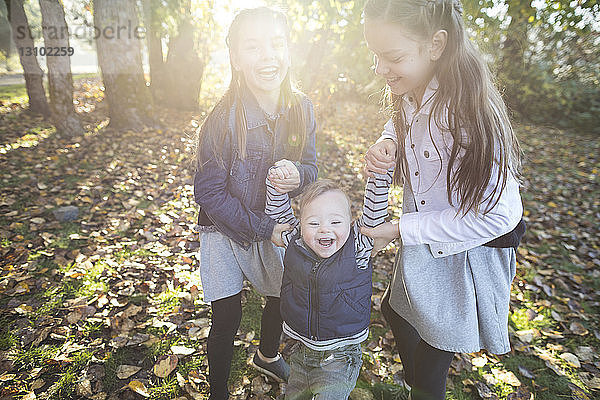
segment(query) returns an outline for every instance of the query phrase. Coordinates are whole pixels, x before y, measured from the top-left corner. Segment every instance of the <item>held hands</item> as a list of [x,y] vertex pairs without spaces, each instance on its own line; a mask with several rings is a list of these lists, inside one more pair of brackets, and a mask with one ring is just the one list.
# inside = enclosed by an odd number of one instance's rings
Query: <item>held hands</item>
[[283,159],[276,162],[273,167],[269,170],[268,178],[275,188],[280,193],[287,193],[297,189],[300,185],[300,174],[295,164],[287,159]]
[[282,234],[283,232],[291,229],[292,228],[290,224],[276,224],[274,227],[271,237],[271,239],[272,243],[279,247],[284,247],[284,243],[282,238]]
[[372,252],[374,254],[385,248],[389,243],[400,236],[400,231],[399,220],[394,220],[389,222],[384,223],[373,228],[368,228],[363,226],[360,230],[362,234],[371,238],[374,240],[374,246]]
[[374,173],[382,174],[386,174],[388,169],[395,167],[396,153],[396,143],[391,139],[384,139],[370,146],[370,147],[364,157],[365,165],[364,170],[364,174],[370,177],[374,177]]

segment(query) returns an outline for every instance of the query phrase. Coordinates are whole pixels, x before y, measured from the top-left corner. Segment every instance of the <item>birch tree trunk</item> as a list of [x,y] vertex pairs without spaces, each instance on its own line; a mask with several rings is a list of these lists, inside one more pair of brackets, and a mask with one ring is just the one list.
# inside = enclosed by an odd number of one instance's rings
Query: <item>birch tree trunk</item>
[[[60,0],[39,0],[42,17],[42,28],[46,50],[46,61],[48,69],[48,75],[50,102],[53,123],[58,130],[68,135],[75,136],[83,133],[83,128],[73,106],[73,81],[71,71],[70,56],[57,53],[58,49],[66,49],[70,48],[68,28],[66,23],[64,9]],[[56,55],[47,55],[51,51]]]
[[153,105],[151,93],[147,86],[143,73],[141,51],[141,41],[144,37],[138,22],[136,4],[136,0],[94,0],[94,24],[96,31],[96,40],[98,59],[109,107],[110,125],[117,129],[134,129],[153,124],[152,115]]
[[34,43],[22,0],[5,0],[8,18],[12,31],[12,35],[24,73],[26,88],[29,99],[29,110],[34,113],[41,114],[46,118],[50,117],[50,111],[43,85],[43,72],[33,51]]

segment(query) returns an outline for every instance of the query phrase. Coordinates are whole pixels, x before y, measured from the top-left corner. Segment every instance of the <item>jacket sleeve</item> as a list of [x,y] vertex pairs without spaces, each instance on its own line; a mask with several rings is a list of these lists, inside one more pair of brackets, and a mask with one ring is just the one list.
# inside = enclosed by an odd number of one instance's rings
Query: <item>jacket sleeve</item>
[[[496,194],[493,200],[499,199],[494,207],[486,214],[469,211],[465,215],[461,213],[457,215],[458,208],[450,207],[442,210],[410,212],[402,215],[400,221],[401,238],[404,245],[410,245],[457,242],[463,242],[484,239],[493,239],[509,232],[516,227],[522,216],[523,209],[518,182],[512,173],[508,172],[506,185],[500,194]],[[492,193],[499,173],[496,166],[485,193],[484,198]]]
[[391,118],[385,123],[384,128],[380,137],[377,141],[378,142],[385,139],[391,139],[395,142],[397,143],[397,136],[393,122]]
[[306,113],[307,133],[306,140],[301,160],[295,163],[300,175],[300,186],[289,193],[290,198],[294,197],[300,194],[306,185],[316,180],[318,171],[316,155],[316,137],[317,125],[313,105],[307,97],[302,101],[305,102]]
[[204,210],[208,216],[218,224],[223,225],[232,230],[239,233],[249,241],[257,241],[270,238],[276,222],[262,211],[253,211],[249,209],[236,197],[229,192],[227,185],[229,174],[228,166],[231,161],[231,142],[228,136],[224,143],[223,150],[224,165],[219,164],[212,153],[210,143],[207,139],[213,132],[208,132],[204,139],[199,145],[199,160],[194,179],[194,194],[195,200]]

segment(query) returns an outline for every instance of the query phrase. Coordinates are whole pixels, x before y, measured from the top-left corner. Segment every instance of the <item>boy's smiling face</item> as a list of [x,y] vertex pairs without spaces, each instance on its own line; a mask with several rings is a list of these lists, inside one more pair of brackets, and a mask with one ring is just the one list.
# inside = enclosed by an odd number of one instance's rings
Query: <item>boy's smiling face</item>
[[349,237],[351,221],[350,208],[347,197],[340,190],[330,190],[318,196],[304,206],[301,212],[300,222],[302,239],[317,255],[323,258],[328,258],[341,248]]

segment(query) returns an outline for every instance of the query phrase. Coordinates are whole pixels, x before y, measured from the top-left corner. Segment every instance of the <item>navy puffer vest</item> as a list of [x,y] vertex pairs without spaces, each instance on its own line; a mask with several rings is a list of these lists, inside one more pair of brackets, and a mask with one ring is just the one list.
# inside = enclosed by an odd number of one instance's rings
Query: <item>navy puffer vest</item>
[[300,233],[296,234],[289,243],[284,258],[284,272],[280,299],[282,319],[297,333],[311,340],[327,340],[352,336],[363,331],[370,324],[370,316],[372,285],[372,263],[365,269],[358,269],[356,262],[353,228],[344,246],[327,259],[320,258],[311,250],[301,244]]

